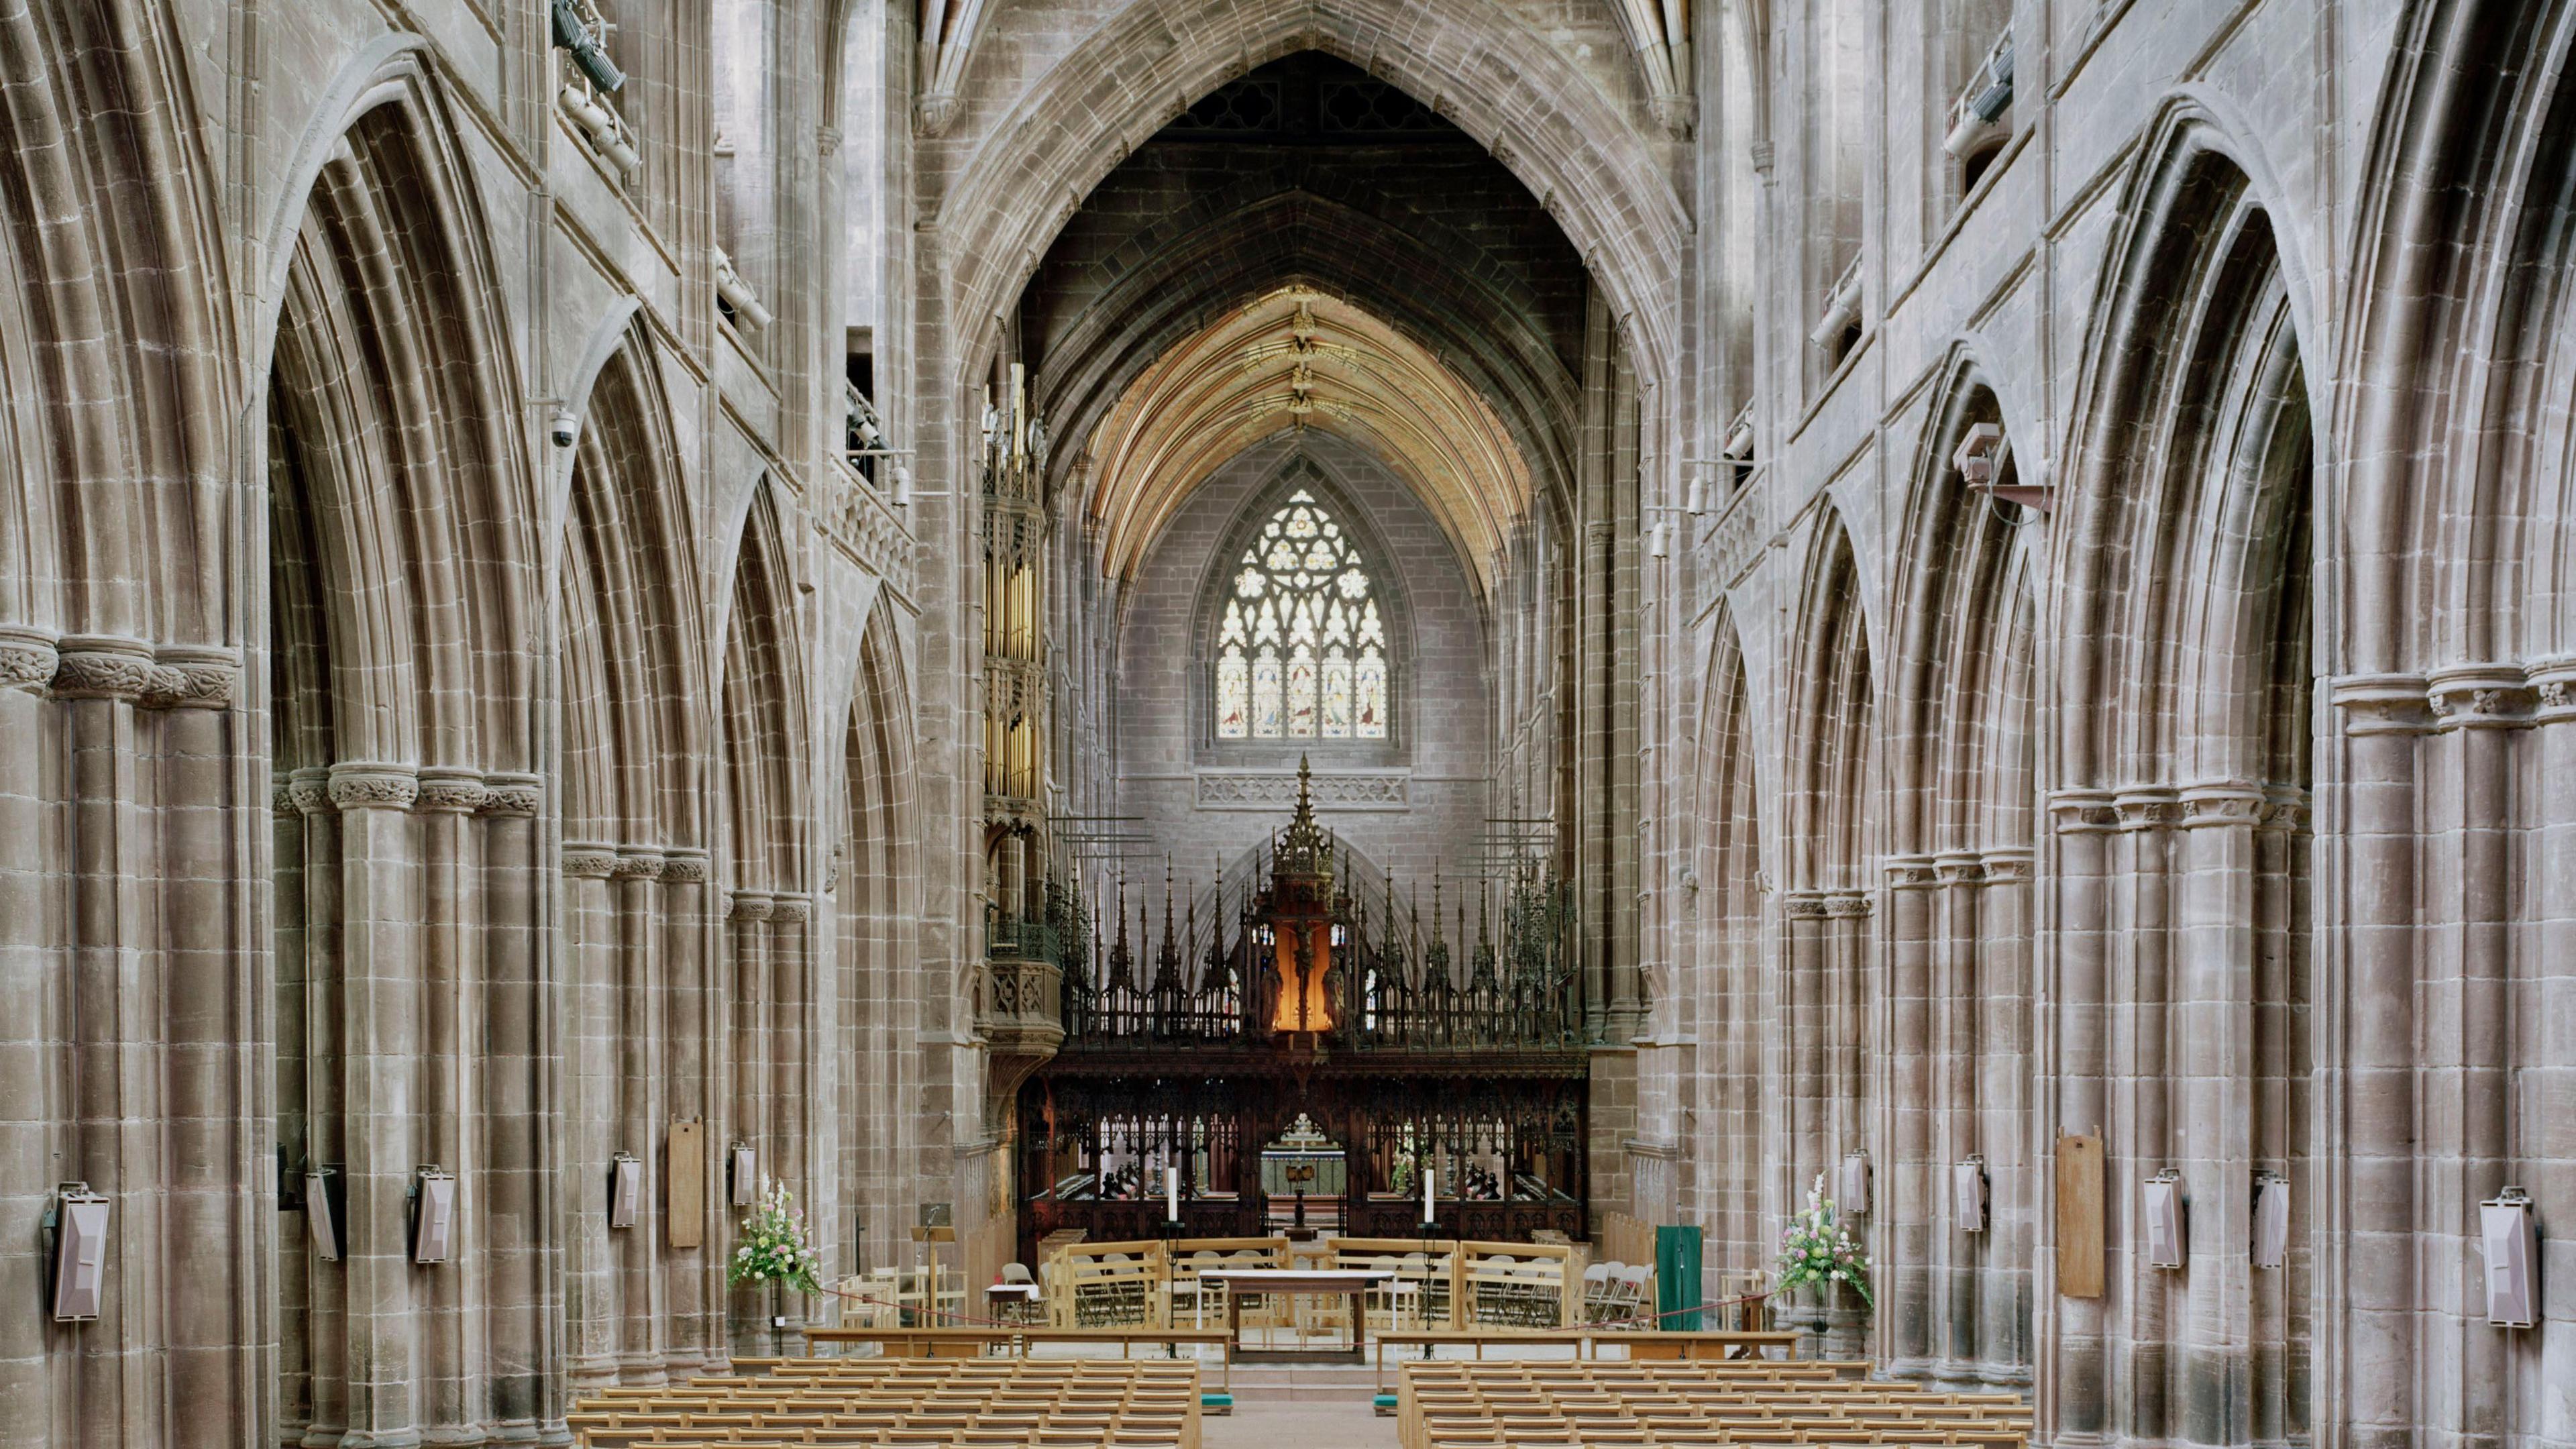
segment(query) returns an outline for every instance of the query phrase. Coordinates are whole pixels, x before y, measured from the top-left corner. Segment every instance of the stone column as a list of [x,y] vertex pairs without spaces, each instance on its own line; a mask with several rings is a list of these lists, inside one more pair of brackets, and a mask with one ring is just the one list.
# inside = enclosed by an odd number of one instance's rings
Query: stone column
[[621,1381],[631,1385],[663,1382],[665,1356],[658,1265],[666,1239],[667,1123],[662,1106],[665,1059],[661,1049],[662,992],[658,882],[662,864],[658,850],[622,847],[612,868],[616,996],[613,1058],[617,1075],[616,1146],[643,1163],[643,1192],[633,1227],[615,1234],[620,1320],[617,1357]]
[[1991,1258],[1989,1232],[1969,1233],[1955,1211],[1950,1174],[1971,1155],[1995,1159],[1983,1140],[1977,1076],[1984,1049],[1982,1038],[1981,922],[1982,862],[1973,852],[1947,852],[1934,859],[1938,881],[1935,909],[1931,1073],[1936,1121],[1932,1175],[1941,1224],[1931,1300],[1934,1376],[1959,1384],[1978,1382],[1980,1279]]
[[616,1071],[617,969],[610,880],[618,860],[612,844],[567,842],[561,853],[564,900],[562,911],[571,1016],[563,1046],[569,1105],[563,1173],[572,1239],[566,1286],[571,1389],[575,1398],[618,1383],[619,1247],[609,1226],[609,1180],[614,1153],[619,1150]]
[[[274,1086],[275,1145],[288,1197],[281,1207],[276,1258],[279,1344],[275,1439],[279,1444],[298,1443],[312,1418],[310,1313],[313,1279],[308,1261],[309,1220],[302,1211],[285,1211],[288,1204],[301,1204],[302,1174],[309,1157],[311,1127],[307,1104],[309,941],[307,922],[306,822],[293,783],[281,776],[274,785],[271,804]],[[0,729],[6,729],[5,709],[0,709]],[[6,784],[0,784],[0,801],[6,798]],[[0,817],[0,832],[11,823]]]
[[[471,1167],[482,1155],[480,1115],[473,1110],[485,1079],[482,979],[484,885],[480,831],[473,818],[487,795],[478,772],[425,769],[415,804],[422,860],[421,1038],[418,1163],[435,1163],[459,1176],[461,1203],[472,1203],[485,1185]],[[415,1323],[421,1379],[419,1413],[423,1424],[477,1437],[483,1432],[484,1306],[473,1277],[485,1244],[463,1213],[450,1262],[413,1270],[420,1311]]]
[[68,1048],[67,1098],[42,1093],[32,1100],[65,1100],[70,1125],[39,1190],[76,1177],[115,1203],[98,1321],[78,1330],[84,1349],[74,1366],[84,1446],[148,1441],[164,1434],[155,1397],[128,1394],[128,1375],[149,1370],[145,1360],[161,1334],[159,1151],[137,1135],[165,1110],[148,1053],[141,889],[148,868],[138,793],[134,699],[150,684],[150,652],[132,641],[65,638],[52,685],[68,743],[65,825],[70,864],[68,973],[60,985],[68,1011],[59,1040]]
[[2127,1305],[2127,1320],[2112,1319],[2110,1356],[2116,1365],[2125,1340],[2127,1404],[2112,1409],[2113,1422],[2169,1424],[2171,1323],[2180,1315],[2179,1296],[2168,1273],[2146,1267],[2136,1223],[2145,1180],[2171,1163],[2169,1024],[2171,833],[2181,814],[2172,789],[2139,786],[2116,795],[2121,831],[2115,839],[2112,873],[2110,1116],[2105,1142],[2106,1277]]
[[2243,1443],[2250,1429],[2251,1337],[2250,1269],[2253,1100],[2255,826],[2265,801],[2260,789],[2232,782],[2194,784],[2182,790],[2168,1027],[2174,1055],[2168,1089],[2173,1102],[2172,1166],[2180,1172],[2187,1200],[2187,1268],[2178,1274],[2147,1269],[2179,1311],[2169,1337],[2181,1371],[2175,1428],[2191,1443]]
[[[2516,756],[2536,697],[2517,666],[2473,663],[2434,672],[2427,697],[2437,730],[2418,755],[2428,773],[2420,792],[2423,924],[2418,933],[2419,1175],[2436,1209],[2418,1218],[2419,1250],[2429,1255],[2423,1297],[2422,1382],[2444,1410],[2418,1415],[2465,1434],[2515,1425],[2516,1342],[2486,1325],[2478,1204],[2527,1176],[2516,1169],[2532,1155],[2516,1149],[2517,1106],[2531,1120],[2557,1114],[2543,1097],[2517,1102],[2514,961],[2523,890]],[[2535,1357],[2529,1368],[2556,1378]]]
[[673,849],[665,854],[660,875],[662,948],[668,1003],[665,1060],[669,1114],[674,1121],[697,1119],[706,1123],[708,1163],[705,1248],[671,1252],[664,1289],[670,1309],[667,1371],[675,1380],[708,1365],[722,1353],[711,1314],[722,1229],[728,1217],[722,1161],[725,1141],[716,1138],[723,1114],[713,1110],[709,1092],[714,1060],[710,1007],[714,999],[707,967],[707,854],[700,849]]
[[2307,793],[2292,786],[2270,785],[2255,831],[2254,1084],[2253,1167],[2281,1172],[2291,1184],[2289,1252],[2281,1269],[2252,1271],[2250,1315],[2253,1357],[2249,1435],[2257,1443],[2282,1443],[2309,1433],[2312,1425],[2311,1324],[2315,1307],[2310,1221],[2316,1182],[2312,1149],[2316,1023],[2309,910],[2315,894],[2309,856]]
[[[1868,1073],[1868,1044],[1874,1031],[1868,950],[1873,902],[1867,892],[1832,892],[1827,899],[1828,1005],[1818,1018],[1826,1037],[1822,1053],[1825,1090],[1831,1095],[1824,1141],[1805,1172],[1826,1172],[1829,1193],[1832,1183],[1830,1168],[1848,1150],[1868,1144],[1871,1103]],[[1867,1313],[1855,1296],[1846,1293],[1828,1301],[1828,1329],[1823,1349],[1830,1355],[1845,1360],[1868,1356]]]
[[557,1315],[552,1309],[549,1258],[561,1251],[554,1224],[573,1220],[561,1212],[549,1164],[561,1159],[565,1142],[559,1020],[550,1009],[541,949],[536,815],[541,801],[540,781],[530,774],[492,774],[484,781],[483,818],[480,1088],[481,1142],[476,1175],[460,1206],[471,1227],[464,1240],[480,1243],[490,1420],[497,1436],[522,1441],[535,1437],[540,1423],[563,1414]]
[[2344,758],[2349,827],[2343,837],[2348,952],[2339,1010],[2347,1064],[2330,1112],[2341,1118],[2343,1165],[2337,1200],[2319,1204],[2320,1221],[2340,1214],[2347,1225],[2340,1245],[2343,1309],[2345,1449],[2413,1449],[2421,1364],[2415,1322],[2421,1303],[2417,1227],[2416,1027],[2418,990],[2417,735],[2429,722],[2424,683],[2408,676],[2360,676],[2337,681],[2332,698],[2345,712]]
[[[771,897],[758,891],[734,891],[729,906],[729,990],[733,1013],[731,1040],[733,1082],[729,1137],[738,1137],[755,1147],[763,1176],[777,1176],[778,1151],[767,1096],[771,1055],[764,1026],[771,986],[767,965],[768,921],[773,907]],[[734,1354],[768,1354],[765,1295],[739,1287],[728,1294],[728,1346]]]
[[[329,770],[318,767],[296,771],[288,784],[289,799],[301,815],[303,935],[306,986],[294,1006],[301,1019],[304,1053],[291,1067],[301,1083],[306,1112],[306,1134],[299,1168],[345,1172],[348,1146],[344,1113],[345,1000],[343,886],[340,845],[342,820],[328,790]],[[310,1385],[306,1441],[336,1444],[349,1423],[346,1262],[322,1260],[314,1246],[311,1217],[322,1205],[307,1198],[294,1245],[280,1245],[303,1264],[308,1282],[305,1365]]]
[[1784,900],[1785,921],[1776,1038],[1783,1056],[1778,1092],[1765,1094],[1775,1105],[1785,1133],[1770,1161],[1778,1165],[1776,1215],[1795,1211],[1814,1172],[1820,1170],[1828,1136],[1830,1114],[1827,1099],[1827,1024],[1824,1011],[1825,981],[1829,969],[1828,900],[1823,892],[1792,892]]
[[256,999],[255,952],[243,937],[250,922],[239,819],[234,810],[243,721],[233,708],[238,667],[228,650],[164,648],[158,652],[153,687],[142,699],[157,730],[156,767],[149,785],[158,842],[160,960],[154,965],[161,997],[144,1041],[158,1044],[166,1117],[160,1128],[169,1177],[162,1253],[168,1254],[167,1401],[185,1415],[175,1439],[202,1433],[249,1436],[265,1431],[266,1364],[253,1361],[252,1305],[270,1293],[264,1260],[274,1240],[274,1159],[250,1119],[259,1094],[251,1085],[266,1056],[259,1026],[269,1003]]
[[[59,665],[52,639],[15,628],[0,630],[0,839],[11,843],[0,855],[0,989],[6,989],[7,1010],[0,1012],[0,1101],[30,1105],[50,1100],[60,1080],[60,1019],[43,986],[62,966],[49,903],[61,890],[60,810],[48,782],[49,764],[58,752],[63,711],[48,703],[42,692]],[[0,1418],[0,1445],[10,1449],[53,1449],[53,1425],[47,1407],[58,1370],[50,1352],[69,1338],[35,1310],[42,1270],[24,1246],[2,1275],[13,1290],[18,1311],[0,1316],[0,1401],[19,1407]],[[20,1122],[0,1138],[0,1213],[16,1225],[38,1222],[62,1173],[55,1161],[64,1135],[58,1125]]]
[[422,1077],[422,871],[420,833],[410,813],[420,786],[408,766],[341,762],[330,770],[329,794],[340,810],[344,940],[342,1009],[345,1026],[346,1252],[349,1420],[343,1449],[408,1446],[419,1442],[421,1386],[415,1374],[415,1316],[421,1307],[407,1251],[407,1192],[419,1154],[417,1106]]
[[1874,1154],[1870,1246],[1880,1307],[1878,1340],[1891,1374],[1912,1375],[1930,1371],[1933,1319],[1931,1263],[1940,1202],[1934,1155],[1937,1136],[1930,1048],[1934,1007],[1931,973],[1935,872],[1930,856],[1890,857],[1885,866],[1890,911],[1886,932],[1889,995],[1884,1152]]
[[[2043,943],[2054,955],[2053,978],[2055,1058],[2040,1065],[2051,1076],[2057,1132],[2106,1136],[2109,1120],[2111,902],[2108,875],[2118,813],[2108,792],[2075,790],[2053,795],[2055,927]],[[2051,1293],[2045,1308],[2054,1325],[2046,1369],[2038,1382],[2039,1435],[2056,1442],[2099,1443],[2109,1427],[2105,1297],[2077,1298]],[[2059,1286],[2054,1259],[2056,1224],[2044,1216],[2041,1223],[2042,1283],[2052,1290]],[[2049,1172],[2054,1172],[2056,1142],[2044,1143]],[[2054,1204],[2053,1190],[2041,1200]]]
[[2033,1259],[2040,1247],[2034,1219],[2044,1196],[2034,1184],[2033,1010],[2031,935],[2032,856],[2027,848],[1988,850],[1981,862],[1985,882],[1980,893],[1979,990],[1976,1002],[1982,1050],[1975,1067],[1973,1098],[1966,1108],[1981,1119],[1978,1136],[1993,1177],[1987,1265],[1979,1276],[1976,1355],[1985,1384],[2026,1390],[2032,1380]]
[[[777,1160],[776,1174],[796,1196],[796,1205],[806,1210],[809,1229],[818,1231],[824,1226],[813,1214],[810,1130],[812,1115],[810,1066],[812,997],[808,973],[811,908],[806,900],[782,896],[774,901],[768,916],[772,1055],[769,1141]],[[782,1301],[791,1333],[803,1329],[806,1301],[791,1294]]]

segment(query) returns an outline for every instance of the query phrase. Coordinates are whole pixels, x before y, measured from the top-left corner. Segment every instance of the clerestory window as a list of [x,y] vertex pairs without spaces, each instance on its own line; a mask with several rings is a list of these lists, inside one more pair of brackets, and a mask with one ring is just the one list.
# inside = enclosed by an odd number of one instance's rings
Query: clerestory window
[[1385,739],[1388,732],[1391,666],[1380,610],[1364,560],[1344,528],[1311,493],[1301,488],[1273,513],[1238,561],[1225,596],[1214,665],[1217,733],[1219,739]]

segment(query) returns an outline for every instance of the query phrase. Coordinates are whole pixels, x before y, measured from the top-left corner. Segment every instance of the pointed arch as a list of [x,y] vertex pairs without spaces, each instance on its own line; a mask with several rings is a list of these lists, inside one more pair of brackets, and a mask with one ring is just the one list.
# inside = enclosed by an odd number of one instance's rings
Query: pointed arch
[[1767,1087],[1763,1060],[1773,1027],[1773,995],[1763,948],[1765,884],[1762,795],[1750,675],[1731,609],[1721,606],[1711,632],[1697,747],[1695,842],[1684,890],[1696,924],[1690,985],[1680,996],[1690,1017],[1680,1024],[1683,1036],[1697,1044],[1684,1106],[1696,1128],[1685,1136],[1684,1212],[1708,1227],[1711,1271],[1756,1272],[1767,1269],[1773,1248],[1760,1197]]
[[[387,762],[450,761],[511,770],[532,769],[530,665],[518,642],[530,634],[529,592],[535,575],[534,490],[509,426],[519,412],[512,379],[491,369],[508,351],[497,344],[485,275],[447,222],[454,184],[434,122],[393,98],[362,111],[320,172],[287,262],[276,345],[268,370],[269,434],[295,453],[276,475],[300,481],[303,494],[276,502],[314,529],[331,588],[340,759]],[[386,588],[358,593],[356,580],[381,580]]]
[[2408,6],[2376,110],[2347,289],[2342,374],[2357,382],[2335,456],[2350,460],[2349,525],[2355,573],[2349,626],[2353,670],[2366,674],[2576,653],[2576,428],[2565,402],[2576,381],[2576,127],[2576,6],[2560,1],[2450,0]]
[[769,485],[755,487],[734,571],[720,686],[730,856],[736,889],[771,891],[800,889],[805,876],[798,811],[794,807],[805,774],[801,721],[806,719],[800,634],[778,505]]
[[891,604],[881,596],[861,632],[854,690],[844,730],[843,801],[828,889],[838,937],[842,1075],[838,1173],[843,1203],[864,1221],[868,1261],[893,1261],[904,1248],[903,1227],[913,1221],[920,1187],[907,1166],[917,1151],[925,1068],[919,1041],[923,994],[934,985],[917,967],[922,889],[913,700]]
[[697,705],[707,674],[696,623],[705,614],[696,594],[701,569],[661,387],[648,336],[632,327],[591,386],[573,458],[565,541],[560,550],[565,761],[564,828],[568,839],[704,848],[706,841],[698,810],[706,731]]
[[[1456,118],[1540,195],[1599,274],[1625,327],[1633,327],[1639,370],[1651,383],[1674,375],[1678,259],[1686,253],[1688,217],[1647,136],[1542,36],[1470,0],[1259,0],[1213,12],[1192,0],[1135,0],[1005,102],[985,98],[971,79],[962,101],[966,115],[985,120],[939,222],[944,234],[959,239],[951,292],[952,315],[968,320],[999,317],[1071,210],[1128,150],[1130,141],[1235,74],[1299,50],[1319,50],[1372,70]],[[984,345],[959,349],[970,372]]]

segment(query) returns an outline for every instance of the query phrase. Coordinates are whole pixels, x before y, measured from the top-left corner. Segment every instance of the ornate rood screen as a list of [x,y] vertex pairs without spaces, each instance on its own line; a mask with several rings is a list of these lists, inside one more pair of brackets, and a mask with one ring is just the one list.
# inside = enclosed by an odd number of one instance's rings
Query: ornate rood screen
[[1054,937],[1065,942],[1062,1049],[1020,1088],[1018,1146],[1024,1253],[1057,1228],[1081,1227],[1093,1241],[1159,1236],[1167,1213],[1167,1168],[1180,1170],[1182,1235],[1215,1238],[1328,1227],[1367,1237],[1418,1234],[1427,1176],[1441,1234],[1516,1240],[1539,1228],[1583,1231],[1586,1085],[1585,1008],[1568,891],[1532,863],[1490,888],[1455,893],[1435,880],[1428,908],[1391,881],[1350,882],[1333,838],[1316,823],[1303,771],[1295,817],[1274,836],[1267,866],[1228,913],[1222,889],[1204,929],[1195,902],[1176,917],[1167,886],[1159,941],[1141,910],[1131,932],[1123,895],[1107,938],[1062,904]]

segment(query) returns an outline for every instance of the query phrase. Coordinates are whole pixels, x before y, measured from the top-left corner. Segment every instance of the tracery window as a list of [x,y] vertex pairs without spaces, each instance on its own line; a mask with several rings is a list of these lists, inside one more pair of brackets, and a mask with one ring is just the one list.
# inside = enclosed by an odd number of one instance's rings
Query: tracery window
[[1391,671],[1382,619],[1370,576],[1346,530],[1310,492],[1301,488],[1273,513],[1240,558],[1226,593],[1214,664],[1217,732],[1219,739],[1386,739]]

